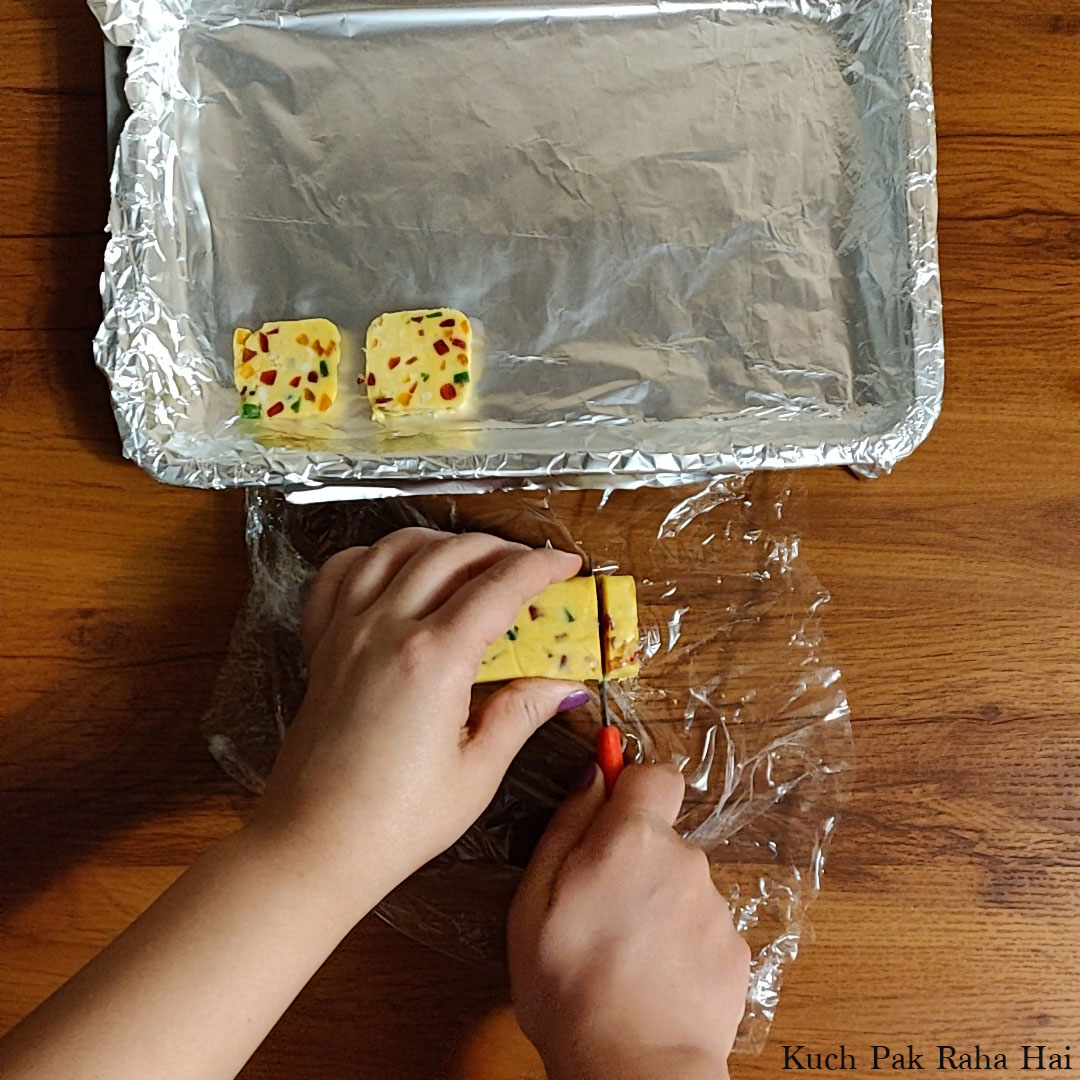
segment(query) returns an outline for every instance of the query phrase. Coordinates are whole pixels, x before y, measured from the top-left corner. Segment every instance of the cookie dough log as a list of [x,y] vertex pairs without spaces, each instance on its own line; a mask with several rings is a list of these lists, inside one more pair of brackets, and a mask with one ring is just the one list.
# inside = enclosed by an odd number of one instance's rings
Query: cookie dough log
[[366,337],[366,384],[373,419],[383,424],[391,416],[444,412],[461,408],[470,399],[473,371],[473,335],[469,320],[462,312],[451,309],[422,309],[382,314],[369,325]]
[[474,682],[485,682],[523,677],[548,677],[583,681],[600,679],[602,675],[596,587],[592,577],[578,577],[550,586],[520,610],[512,627],[489,647]]
[[602,575],[598,578],[602,605],[604,613],[601,617],[601,644],[605,677],[609,679],[627,679],[636,676],[640,669],[640,651],[635,579],[631,576]]
[[[639,671],[636,589],[633,577],[578,577],[549,587],[519,612],[513,626],[488,649],[475,679],[476,683],[523,677],[551,677],[583,681],[601,679],[605,670],[608,678],[621,679],[633,677]],[[602,629],[597,605],[597,579],[607,608]]]
[[265,322],[258,330],[235,329],[233,344],[235,382],[241,397],[240,416],[251,419],[287,420],[324,413],[333,405],[337,395],[341,337],[338,329],[329,319],[314,318],[302,320]]

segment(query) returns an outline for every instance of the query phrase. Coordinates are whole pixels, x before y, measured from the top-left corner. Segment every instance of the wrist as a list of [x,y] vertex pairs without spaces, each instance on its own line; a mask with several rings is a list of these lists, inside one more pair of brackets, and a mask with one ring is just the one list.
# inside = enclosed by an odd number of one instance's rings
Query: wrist
[[347,846],[335,843],[329,836],[315,835],[300,827],[257,816],[226,841],[237,857],[250,865],[269,882],[287,882],[307,912],[339,928],[343,937],[399,882],[374,837],[366,845],[363,837],[353,837]]
[[725,1062],[696,1047],[681,1046],[661,1047],[638,1047],[620,1046],[609,1050],[594,1050],[586,1054],[572,1053],[561,1057],[558,1062],[544,1061],[550,1080],[729,1080],[729,1073]]

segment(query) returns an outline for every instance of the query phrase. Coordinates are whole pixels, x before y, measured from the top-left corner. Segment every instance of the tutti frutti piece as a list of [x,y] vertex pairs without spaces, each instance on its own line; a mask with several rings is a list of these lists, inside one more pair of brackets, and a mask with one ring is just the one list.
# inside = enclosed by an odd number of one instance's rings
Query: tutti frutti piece
[[[474,682],[478,683],[523,677],[548,677],[581,681],[601,679],[606,668],[602,653],[602,638],[598,608],[596,578],[577,577],[551,586],[520,610],[510,629],[487,649]],[[612,616],[614,639],[626,643],[633,641],[633,653],[637,648],[636,599],[631,607],[626,602],[627,593],[634,595],[633,577],[607,579],[600,577],[602,589],[606,580],[626,583],[617,587],[619,603]],[[628,678],[637,673],[637,665],[620,661],[617,667],[611,668],[608,678]]]
[[366,370],[362,379],[366,386],[373,419],[381,423],[391,416],[444,412],[462,407],[469,400],[473,375],[472,329],[466,315],[454,309],[423,309],[382,314],[371,323],[366,334]]
[[300,320],[266,322],[257,330],[235,329],[233,343],[235,383],[241,396],[240,416],[250,419],[288,420],[327,412],[336,400],[341,342],[340,331],[327,319],[313,318]]

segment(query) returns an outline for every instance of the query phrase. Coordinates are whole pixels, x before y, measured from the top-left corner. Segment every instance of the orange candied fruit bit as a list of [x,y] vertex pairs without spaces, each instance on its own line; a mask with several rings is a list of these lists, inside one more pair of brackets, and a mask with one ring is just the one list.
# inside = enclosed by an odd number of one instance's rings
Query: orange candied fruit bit
[[460,328],[466,335],[469,331],[469,324],[467,319],[463,318],[460,324]]
[[255,370],[253,365],[249,363],[244,363],[239,370],[241,377],[245,379],[252,377],[254,374]]
[[303,333],[296,336],[296,342],[298,345],[305,346],[309,344],[309,339],[307,335]]
[[332,405],[332,400],[328,394],[324,393],[320,396],[318,403],[318,412],[326,412]]
[[396,401],[404,407],[408,406],[411,400],[411,394],[406,391],[396,394]]
[[315,402],[315,394],[310,388],[304,387],[304,399],[310,402]]

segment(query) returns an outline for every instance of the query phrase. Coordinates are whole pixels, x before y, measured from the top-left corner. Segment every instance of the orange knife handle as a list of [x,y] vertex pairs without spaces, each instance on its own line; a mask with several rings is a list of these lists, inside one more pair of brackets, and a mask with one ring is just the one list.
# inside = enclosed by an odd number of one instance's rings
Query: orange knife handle
[[624,766],[624,761],[621,734],[618,728],[614,726],[604,726],[598,730],[596,738],[596,754],[597,762],[604,776],[606,791],[609,796]]

